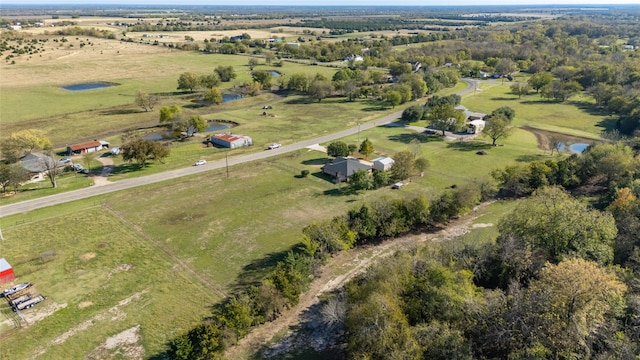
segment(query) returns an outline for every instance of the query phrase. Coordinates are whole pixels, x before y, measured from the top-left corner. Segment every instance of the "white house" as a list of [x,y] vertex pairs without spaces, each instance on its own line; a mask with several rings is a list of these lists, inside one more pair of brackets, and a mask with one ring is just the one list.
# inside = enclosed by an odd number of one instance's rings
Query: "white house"
[[477,134],[481,132],[484,128],[486,124],[486,121],[480,119],[476,119],[469,122],[467,130],[467,133],[472,134]]
[[373,169],[381,171],[389,171],[395,162],[392,158],[388,157],[380,157],[372,160],[373,165]]

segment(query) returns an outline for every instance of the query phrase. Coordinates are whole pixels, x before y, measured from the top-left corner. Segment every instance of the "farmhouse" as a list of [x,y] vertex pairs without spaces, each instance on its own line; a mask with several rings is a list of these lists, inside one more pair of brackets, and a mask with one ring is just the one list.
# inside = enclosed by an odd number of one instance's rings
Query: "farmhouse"
[[372,160],[373,165],[373,169],[381,171],[388,171],[392,167],[395,162],[392,158],[388,157],[380,157]]
[[90,142],[78,144],[67,146],[67,151],[68,155],[77,154],[81,154],[98,151],[102,150],[104,148],[109,148],[109,142],[95,140]]
[[348,178],[352,176],[357,170],[371,171],[373,167],[371,163],[369,162],[354,158],[348,157],[336,157],[331,163],[326,165],[321,168],[322,172],[333,177],[342,181],[348,181]]
[[223,134],[215,134],[210,137],[210,142],[216,145],[232,149],[244,146],[249,146],[253,145],[252,139],[250,137],[242,135],[229,133],[225,133]]
[[5,258],[0,258],[0,283],[7,283],[15,280],[15,275],[12,267]]
[[61,168],[65,165],[60,163],[50,156],[45,154],[33,153],[28,153],[19,159],[21,166],[27,171],[32,182],[37,181],[43,180],[47,174],[50,169],[55,168]]

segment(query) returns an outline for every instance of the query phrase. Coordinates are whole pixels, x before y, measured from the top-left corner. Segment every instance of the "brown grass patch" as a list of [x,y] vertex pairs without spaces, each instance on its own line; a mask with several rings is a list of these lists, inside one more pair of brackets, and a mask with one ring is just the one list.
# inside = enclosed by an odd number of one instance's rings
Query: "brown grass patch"
[[80,260],[84,261],[88,261],[96,257],[97,255],[97,254],[93,252],[88,252],[90,253],[86,253],[80,256]]
[[79,303],[78,306],[79,309],[83,309],[88,307],[94,304],[92,303],[94,302],[87,301],[86,301]]

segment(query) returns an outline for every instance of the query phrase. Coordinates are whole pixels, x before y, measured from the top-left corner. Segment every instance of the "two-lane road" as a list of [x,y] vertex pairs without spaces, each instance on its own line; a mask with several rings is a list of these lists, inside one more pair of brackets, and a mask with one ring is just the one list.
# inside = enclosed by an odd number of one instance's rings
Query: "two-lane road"
[[[0,206],[0,218],[20,213],[25,213],[36,209],[114,192],[195,174],[227,166],[227,159],[210,162],[202,166],[183,168],[145,176],[111,182],[104,185],[90,187],[7,205]],[[276,149],[228,158],[228,165],[230,166],[267,158],[281,154],[291,152],[316,144],[323,143],[349,136],[374,127],[387,124],[401,117],[402,111],[398,111],[381,118],[338,132],[284,146]],[[467,84],[467,88],[458,92],[459,95],[463,95],[477,88],[479,81],[472,79],[461,79]]]

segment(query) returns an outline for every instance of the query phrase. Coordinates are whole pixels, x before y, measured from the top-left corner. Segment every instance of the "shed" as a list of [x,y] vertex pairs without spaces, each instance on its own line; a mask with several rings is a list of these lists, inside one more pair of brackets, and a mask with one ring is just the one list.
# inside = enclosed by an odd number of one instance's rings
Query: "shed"
[[6,283],[11,282],[15,280],[15,277],[13,269],[6,259],[4,258],[0,258],[0,283]]
[[210,140],[213,144],[228,148],[236,148],[244,146],[249,146],[253,145],[252,140],[250,137],[242,135],[229,133],[222,134],[215,134],[210,137]]
[[392,158],[388,157],[380,157],[372,160],[373,165],[373,169],[381,171],[388,171],[392,167],[395,162]]

